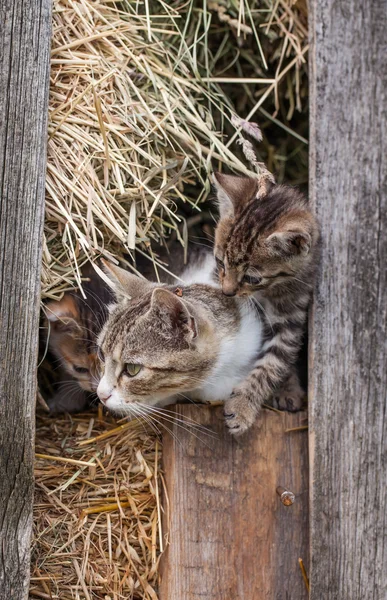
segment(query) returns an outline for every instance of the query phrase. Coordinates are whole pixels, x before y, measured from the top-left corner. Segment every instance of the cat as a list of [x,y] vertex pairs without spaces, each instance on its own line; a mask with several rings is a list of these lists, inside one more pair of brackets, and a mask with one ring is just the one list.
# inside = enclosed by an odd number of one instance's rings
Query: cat
[[105,271],[112,280],[118,304],[111,306],[109,316],[98,339],[99,355],[104,364],[104,374],[97,389],[97,393],[102,403],[113,412],[135,416],[157,414],[158,408],[185,398],[210,402],[227,399],[235,386],[243,381],[254,364],[254,360],[261,347],[262,324],[258,313],[247,299],[229,298],[223,294],[218,284],[212,283],[210,275],[214,271],[215,261],[211,254],[198,269],[187,272],[181,276],[192,281],[207,281],[207,283],[193,283],[176,286],[151,283],[109,263],[105,263]]
[[282,185],[275,185],[267,179],[258,179],[216,173],[213,179],[216,189],[220,218],[215,231],[214,255],[216,260],[218,277],[224,294],[229,297],[251,297],[260,311],[264,325],[264,342],[253,369],[245,381],[238,385],[225,403],[224,412],[226,423],[232,434],[241,434],[253,424],[263,403],[275,394],[280,407],[295,410],[301,407],[303,392],[294,368],[301,347],[319,252],[319,228],[316,220],[309,208],[305,197],[298,190]]
[[[48,347],[54,359],[54,365],[60,363],[61,375],[56,393],[46,401],[51,414],[69,413],[82,411],[94,402],[102,370],[102,366],[96,352],[97,338],[108,314],[107,306],[114,300],[111,289],[96,273],[92,265],[88,263],[82,270],[84,298],[79,290],[67,293],[58,301],[53,300],[46,303],[44,311],[45,315],[44,329],[48,335]],[[211,269],[205,267],[205,259],[200,250],[194,249],[190,254],[188,266],[184,266],[183,261],[184,253],[179,243],[172,243],[170,250],[173,256],[170,266],[177,274],[185,268],[188,277],[198,277],[200,272],[205,273],[204,277],[209,279]],[[148,277],[154,275],[153,264],[145,261],[139,255],[136,262],[139,269]],[[162,271],[160,279],[164,282],[175,283],[178,279]],[[158,248],[157,254],[165,262],[169,256],[164,248]],[[206,259],[214,261],[210,253]],[[196,268],[202,261],[202,268]]]
[[82,272],[82,276],[87,279],[83,282],[83,288],[86,298],[78,291],[67,293],[59,301],[51,300],[45,304],[45,323],[48,336],[48,347],[62,370],[63,375],[55,395],[47,401],[50,413],[55,414],[66,412],[77,412],[87,407],[92,394],[95,394],[101,375],[101,364],[96,351],[96,343],[98,335],[108,315],[107,305],[114,299],[110,289],[96,273],[91,265],[87,265]]

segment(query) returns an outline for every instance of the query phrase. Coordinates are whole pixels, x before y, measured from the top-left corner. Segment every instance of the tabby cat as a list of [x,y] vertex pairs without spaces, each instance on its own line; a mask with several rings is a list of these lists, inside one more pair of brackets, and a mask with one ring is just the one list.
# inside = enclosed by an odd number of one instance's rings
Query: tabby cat
[[[254,359],[261,346],[261,319],[248,300],[225,297],[218,285],[207,283],[174,286],[151,283],[106,262],[106,270],[114,285],[118,303],[111,307],[108,319],[99,337],[100,357],[104,362],[104,373],[97,390],[99,398],[110,409],[121,414],[142,415],[157,411],[156,406],[164,406],[182,398],[206,401],[227,399],[234,387],[243,381],[254,364]],[[192,269],[190,275],[191,281],[209,281],[215,265],[212,255],[195,273]]]
[[263,346],[248,377],[234,389],[231,397],[226,401],[224,412],[227,425],[232,433],[240,434],[250,427],[255,420],[263,403],[273,394],[279,397],[280,407],[295,410],[300,408],[303,394],[294,367],[302,342],[318,255],[319,228],[304,196],[298,191],[288,186],[274,185],[270,181],[246,177],[239,177],[217,173],[214,178],[219,206],[220,219],[216,229],[214,251],[219,279],[224,294],[229,297],[249,297],[255,302],[264,324]]
[[[60,378],[56,394],[46,402],[52,414],[81,411],[96,398],[96,391],[101,376],[102,366],[96,352],[97,339],[108,313],[107,305],[113,301],[113,296],[110,288],[96,273],[92,265],[88,263],[82,270],[84,298],[80,291],[66,293],[61,300],[48,302],[45,306],[45,330],[48,336],[48,347],[54,358],[54,366],[60,368]],[[189,266],[184,268],[188,278],[199,280],[204,283],[210,279],[213,260],[211,254],[201,256],[201,251],[196,249],[190,255]],[[182,272],[184,254],[179,243],[173,243],[170,249],[173,259],[171,267],[177,272]],[[152,263],[144,262],[139,255],[137,265],[144,274],[150,276],[154,275]],[[160,247],[157,254],[165,261],[172,258]],[[161,280],[172,282],[176,279],[161,271]]]

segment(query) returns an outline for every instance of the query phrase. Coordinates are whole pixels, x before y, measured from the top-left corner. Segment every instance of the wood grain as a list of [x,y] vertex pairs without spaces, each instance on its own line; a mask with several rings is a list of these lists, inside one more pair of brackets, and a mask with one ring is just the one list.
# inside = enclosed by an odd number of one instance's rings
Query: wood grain
[[[260,423],[238,441],[225,431],[221,408],[182,405],[175,408],[178,417],[187,421],[191,419],[207,427],[216,434],[214,438],[201,433],[192,434],[174,425],[171,433],[164,436],[163,452],[165,475],[169,501],[169,511],[164,520],[164,530],[168,532],[169,546],[163,558],[160,600],[302,600],[308,597],[298,562],[300,556],[308,566],[308,456],[306,431],[285,433],[285,429],[302,425],[304,414],[288,415],[264,411]],[[285,507],[276,493],[278,484],[288,488],[297,495],[293,506]]]
[[0,306],[1,316],[0,341],[0,600],[20,600],[28,597],[30,544],[32,513],[33,479],[34,412],[36,392],[36,372],[42,233],[44,210],[44,191],[51,19],[51,0],[0,0]]
[[385,0],[366,2],[359,0],[310,0],[310,23],[312,51],[310,58],[311,76],[311,132],[310,181],[311,199],[321,223],[323,235],[321,269],[311,316],[309,372],[311,486],[311,600],[385,600],[387,596],[387,358],[386,335],[387,313],[387,146],[387,4]]

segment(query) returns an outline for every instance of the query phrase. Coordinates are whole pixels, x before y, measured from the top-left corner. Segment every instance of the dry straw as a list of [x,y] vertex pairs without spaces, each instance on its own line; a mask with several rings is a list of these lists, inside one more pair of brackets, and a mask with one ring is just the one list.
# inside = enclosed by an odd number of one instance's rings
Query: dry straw
[[[279,83],[305,61],[305,33],[297,11],[292,10],[293,1],[280,0],[263,6],[255,2],[189,2],[86,0],[54,0],[53,33],[50,92],[46,215],[42,278],[42,297],[57,298],[74,284],[80,284],[80,268],[86,259],[125,253],[131,256],[135,247],[155,261],[151,248],[152,242],[162,242],[178,225],[180,218],[176,211],[176,203],[189,202],[196,210],[209,191],[208,176],[212,162],[241,173],[250,170],[231,150],[230,145],[239,133],[227,140],[222,130],[234,131],[231,121],[234,110],[219,84],[231,78],[213,77],[223,56],[249,38],[257,44],[258,52],[251,53],[255,71],[262,70],[263,55],[260,38],[266,35],[271,39],[281,37],[275,77],[244,78],[240,73],[236,79],[242,92],[253,82],[257,99],[247,119],[252,118],[270,94],[277,93]],[[295,74],[295,91],[291,99],[292,105],[301,103]]]
[[[79,267],[86,259],[117,252],[132,253],[136,244],[146,252],[153,240],[160,242],[176,227],[180,219],[175,213],[175,201],[182,200],[196,206],[209,190],[207,179],[211,159],[219,160],[230,168],[242,172],[248,170],[226,146],[215,127],[212,112],[223,112],[226,119],[232,115],[222,98],[207,89],[191,72],[184,57],[185,49],[161,43],[160,36],[178,35],[178,12],[166,5],[163,19],[152,19],[150,28],[150,15],[135,12],[136,3],[119,3],[90,0],[60,0],[54,3],[54,20],[49,123],[46,219],[43,270],[43,296],[56,297],[80,278]],[[184,189],[190,184],[200,191],[192,198]]]
[[160,518],[161,509],[160,496],[163,480],[160,470],[161,453],[154,432],[138,421],[117,425],[113,419],[90,413],[76,416],[52,419],[42,416],[38,420],[38,431],[35,475],[36,483],[34,514],[34,534],[30,598],[69,599],[101,599],[136,598],[157,600],[157,572],[163,540]]

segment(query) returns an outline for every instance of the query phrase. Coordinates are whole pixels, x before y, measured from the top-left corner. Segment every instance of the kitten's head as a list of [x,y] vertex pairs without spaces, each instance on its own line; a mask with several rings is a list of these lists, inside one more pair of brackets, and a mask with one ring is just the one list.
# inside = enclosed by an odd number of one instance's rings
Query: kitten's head
[[165,402],[176,394],[197,388],[200,382],[209,372],[213,364],[215,349],[212,339],[211,327],[183,296],[179,296],[181,289],[176,292],[173,287],[150,283],[115,266],[106,264],[106,270],[114,285],[118,303],[111,309],[109,317],[99,337],[100,355],[104,362],[104,374],[97,391],[102,402],[111,410],[122,413],[141,414],[145,409]]
[[97,389],[101,373],[101,365],[97,353],[96,339],[102,324],[102,315],[96,313],[80,298],[72,294],[65,294],[60,301],[51,301],[47,303],[45,309],[49,339],[48,341],[50,349],[57,358],[60,364],[68,374],[72,376],[84,390],[92,392]]
[[220,282],[224,294],[231,296],[236,295],[249,295],[259,290],[266,290],[270,293],[274,293],[280,289],[303,279],[313,268],[315,261],[316,247],[319,235],[316,220],[308,208],[306,200],[300,192],[288,186],[274,185],[270,181],[262,182],[254,178],[233,176],[216,173],[214,178],[219,206],[220,218],[216,231],[214,252],[217,262]]

